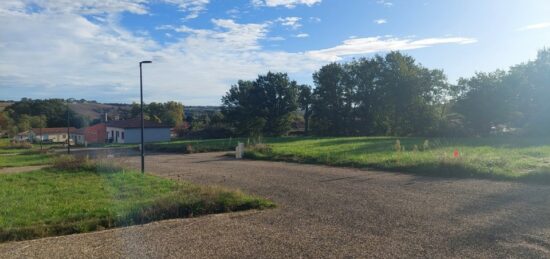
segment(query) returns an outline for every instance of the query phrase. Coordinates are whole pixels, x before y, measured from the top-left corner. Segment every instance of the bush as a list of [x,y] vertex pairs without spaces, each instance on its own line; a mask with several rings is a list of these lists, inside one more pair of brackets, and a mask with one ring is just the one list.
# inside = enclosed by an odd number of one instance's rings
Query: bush
[[93,161],[85,157],[77,157],[69,155],[64,155],[55,159],[52,168],[63,171],[88,171],[100,173],[109,173],[124,172],[124,167],[114,163],[113,161],[105,160],[97,160]]
[[33,147],[31,143],[27,142],[13,142],[6,148],[11,149],[31,149]]
[[77,157],[70,155],[63,155],[58,157],[54,160],[52,168],[64,171],[89,170],[91,167],[89,159],[85,157]]
[[255,145],[250,145],[247,147],[247,151],[254,152],[258,152],[266,154],[271,152],[271,148],[266,144],[253,144]]

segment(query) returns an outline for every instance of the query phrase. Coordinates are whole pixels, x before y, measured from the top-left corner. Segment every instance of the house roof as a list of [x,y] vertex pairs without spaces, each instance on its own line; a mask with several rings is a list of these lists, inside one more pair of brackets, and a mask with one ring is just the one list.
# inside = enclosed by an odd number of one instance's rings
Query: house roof
[[[106,125],[107,127],[122,128],[141,128],[141,119],[139,118],[133,118],[133,119],[114,121],[107,122]],[[171,128],[170,126],[148,120],[144,120],[144,127],[147,128]]]
[[[36,134],[40,134],[41,131],[43,135],[44,134],[56,134],[67,133],[67,128],[65,127],[60,127],[58,128],[41,128],[43,129],[37,128],[33,128],[32,131]],[[70,127],[69,129],[70,133],[73,133],[77,131],[77,129],[73,127]]]

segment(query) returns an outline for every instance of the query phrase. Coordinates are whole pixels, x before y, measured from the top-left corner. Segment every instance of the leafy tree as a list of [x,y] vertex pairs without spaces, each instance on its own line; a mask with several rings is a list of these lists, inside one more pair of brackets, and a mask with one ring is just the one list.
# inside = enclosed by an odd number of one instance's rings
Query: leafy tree
[[299,88],[299,94],[298,101],[300,109],[302,109],[304,113],[304,117],[303,115],[305,126],[305,134],[307,135],[309,132],[309,120],[311,116],[312,112],[311,111],[311,107],[313,100],[313,95],[312,91],[311,86],[305,85],[300,85]]
[[316,133],[326,135],[344,135],[346,132],[345,120],[348,115],[345,110],[346,105],[344,97],[344,81],[345,71],[343,65],[336,63],[332,63],[321,68],[318,72],[314,73],[313,77],[316,88],[314,93],[315,97],[312,103],[312,125]]
[[456,111],[464,116],[466,125],[474,134],[489,134],[492,127],[504,122],[507,113],[505,103],[503,100],[508,97],[502,95],[503,80],[506,75],[504,71],[497,71],[493,73],[478,73],[473,77],[469,79],[460,78],[458,86],[466,90],[465,94],[458,99],[454,109]]
[[346,64],[333,63],[323,67],[313,76],[316,87],[312,107],[314,128],[317,133],[327,135],[385,134],[394,135],[427,135],[432,133],[437,129],[439,115],[437,107],[444,101],[443,96],[449,88],[443,71],[427,69],[416,63],[412,57],[404,55],[398,52],[391,52],[384,57],[376,56],[371,59],[359,59]]
[[[24,98],[17,102],[16,102],[9,106],[5,110],[14,121],[25,128],[32,127],[27,121],[29,119],[23,116],[45,116],[47,127],[65,127],[67,124],[67,111],[68,107],[66,101],[62,99],[33,100],[28,98]],[[78,127],[86,126],[89,120],[80,116],[70,109],[69,110],[69,117],[71,126]],[[18,129],[22,131],[24,129]]]
[[290,128],[290,115],[298,108],[298,87],[295,81],[289,80],[288,75],[283,73],[272,73],[270,72],[265,75],[261,75],[254,81],[240,81],[230,89],[222,99],[222,112],[227,121],[235,127],[239,134],[257,136],[262,134],[271,135],[279,135],[286,134]]
[[[149,104],[144,104],[144,119],[151,120],[169,125],[173,127],[181,126],[185,122],[185,118],[184,105],[178,102],[170,101],[165,103],[161,103],[153,102]],[[132,118],[136,118],[140,116],[141,112],[140,104],[136,103],[132,103],[130,110],[130,114]]]

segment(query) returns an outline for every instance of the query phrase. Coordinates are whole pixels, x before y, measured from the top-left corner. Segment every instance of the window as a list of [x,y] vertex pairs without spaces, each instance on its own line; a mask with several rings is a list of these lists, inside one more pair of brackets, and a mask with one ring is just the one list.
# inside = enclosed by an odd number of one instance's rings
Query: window
[[124,132],[121,132],[121,139],[124,140]]

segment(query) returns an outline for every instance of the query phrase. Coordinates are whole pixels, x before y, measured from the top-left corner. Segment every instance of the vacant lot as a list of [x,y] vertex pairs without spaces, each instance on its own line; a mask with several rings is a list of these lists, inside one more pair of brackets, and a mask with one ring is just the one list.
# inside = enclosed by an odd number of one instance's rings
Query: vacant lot
[[262,145],[248,149],[247,156],[251,158],[322,164],[340,166],[349,166],[363,168],[370,168],[411,173],[434,176],[457,177],[469,177],[511,180],[520,180],[550,183],[550,138],[484,138],[450,139],[401,138],[381,137],[356,137],[354,138],[329,138],[313,139],[288,138],[268,141],[266,146]]
[[[147,170],[164,177],[204,184],[219,184],[271,199],[278,205],[276,209],[225,214],[195,218],[163,221],[145,225],[55,238],[0,244],[0,254],[7,258],[18,257],[60,258],[73,257],[98,258],[143,257],[160,258],[254,258],[262,257],[281,258],[473,258],[548,258],[550,254],[550,186],[475,179],[450,179],[312,165],[246,160],[239,161],[223,156],[224,152],[215,154],[169,155],[154,155],[147,157]],[[119,159],[139,169],[139,157]]]

